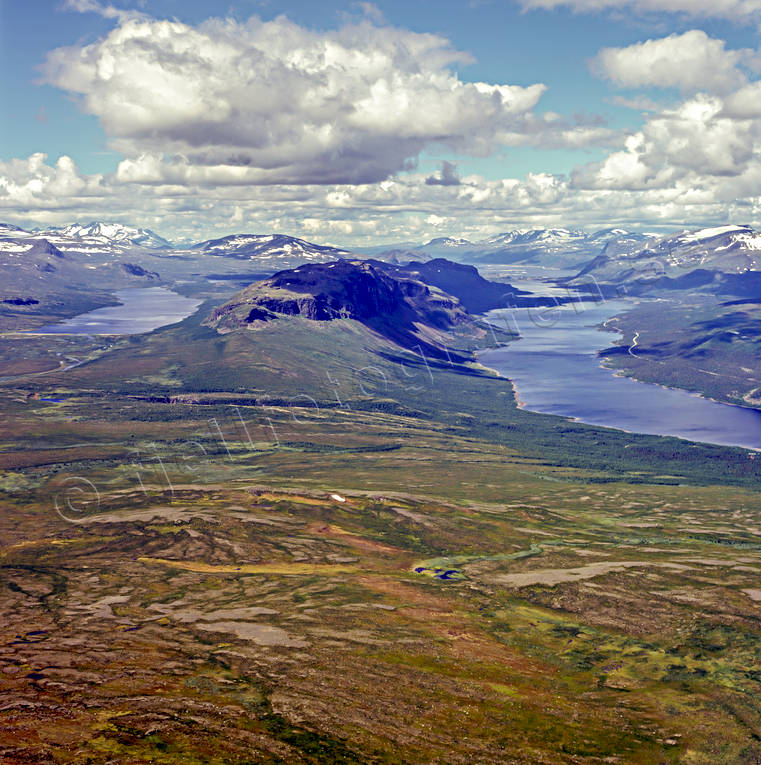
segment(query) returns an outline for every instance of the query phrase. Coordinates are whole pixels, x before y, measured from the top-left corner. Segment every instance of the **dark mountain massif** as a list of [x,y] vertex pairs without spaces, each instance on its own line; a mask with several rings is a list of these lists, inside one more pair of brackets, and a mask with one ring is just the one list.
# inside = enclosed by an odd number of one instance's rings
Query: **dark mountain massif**
[[446,347],[443,334],[459,327],[470,327],[474,321],[456,298],[406,272],[388,273],[381,264],[355,260],[343,260],[325,264],[308,264],[295,269],[281,272],[268,279],[254,283],[238,293],[208,316],[207,324],[223,334],[244,327],[255,328],[262,323],[295,316],[319,322],[348,319],[357,321],[381,335],[407,348],[419,345],[435,355],[441,355]]
[[420,280],[458,298],[467,311],[474,315],[495,309],[537,304],[536,300],[527,297],[530,293],[503,282],[490,281],[481,276],[475,266],[451,262],[444,258],[436,258],[425,262],[411,262],[401,266],[372,260],[376,267],[397,278],[411,278]]

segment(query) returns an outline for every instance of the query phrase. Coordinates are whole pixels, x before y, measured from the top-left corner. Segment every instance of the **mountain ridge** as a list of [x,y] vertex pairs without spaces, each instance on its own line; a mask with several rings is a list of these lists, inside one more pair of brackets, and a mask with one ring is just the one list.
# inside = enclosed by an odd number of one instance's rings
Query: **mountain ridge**
[[474,325],[474,321],[457,298],[408,274],[390,273],[378,262],[358,260],[340,260],[328,263],[314,263],[282,271],[267,279],[255,282],[237,293],[225,303],[213,310],[204,323],[223,334],[243,329],[255,329],[263,324],[287,317],[298,317],[315,322],[327,322],[344,319],[354,320],[389,340],[405,348],[419,347],[434,357],[449,356],[445,335],[456,328]]
[[630,247],[606,246],[602,253],[585,265],[577,274],[566,281],[569,286],[581,286],[592,279],[609,290],[623,288],[632,294],[643,294],[660,290],[685,290],[702,289],[717,294],[745,295],[753,293],[761,284],[761,233],[746,225],[729,225],[674,233]]

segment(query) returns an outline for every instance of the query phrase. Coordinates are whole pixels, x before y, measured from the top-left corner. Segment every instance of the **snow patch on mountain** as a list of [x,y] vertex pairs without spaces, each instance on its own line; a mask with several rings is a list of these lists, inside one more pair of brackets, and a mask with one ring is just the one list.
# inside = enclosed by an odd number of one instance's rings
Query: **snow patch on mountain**
[[219,239],[209,240],[192,245],[191,249],[198,250],[208,255],[256,261],[269,268],[274,265],[282,268],[291,267],[300,263],[320,263],[329,261],[356,257],[356,255],[347,250],[327,245],[320,245],[295,237],[279,234],[272,235],[256,234],[233,234]]
[[172,248],[172,243],[148,229],[139,228],[111,222],[92,221],[84,224],[75,223],[62,227],[52,227],[38,233],[54,235],[85,240],[93,244],[107,245],[111,244],[124,245],[132,245],[148,249],[159,249]]

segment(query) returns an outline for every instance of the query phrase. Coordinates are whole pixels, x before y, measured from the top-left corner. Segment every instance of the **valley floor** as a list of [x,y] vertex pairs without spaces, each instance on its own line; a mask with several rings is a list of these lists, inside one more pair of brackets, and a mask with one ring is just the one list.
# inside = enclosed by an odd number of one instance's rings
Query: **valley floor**
[[27,344],[24,365],[6,350],[0,424],[0,758],[7,763],[439,763],[753,763],[761,760],[761,463],[746,451],[604,430],[516,409],[510,384],[478,367],[415,356],[340,321],[306,334],[298,321],[221,337],[191,318],[176,327],[106,344],[58,338],[56,350],[88,361],[72,369],[36,376],[52,349]]

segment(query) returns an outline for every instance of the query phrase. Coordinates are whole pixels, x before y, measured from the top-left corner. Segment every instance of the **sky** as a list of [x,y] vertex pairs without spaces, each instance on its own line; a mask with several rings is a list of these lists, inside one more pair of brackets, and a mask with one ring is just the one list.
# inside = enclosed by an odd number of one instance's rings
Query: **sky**
[[111,0],[0,0],[0,220],[28,228],[99,219],[146,227],[179,244],[235,232],[285,233],[348,247],[456,236],[475,240],[516,228],[620,228],[662,232],[727,223],[761,224],[761,0],[352,0]]

